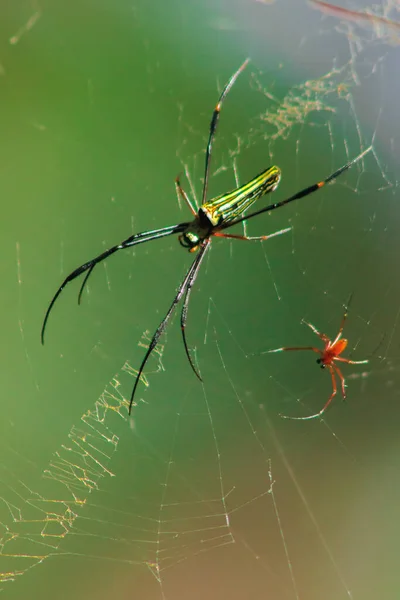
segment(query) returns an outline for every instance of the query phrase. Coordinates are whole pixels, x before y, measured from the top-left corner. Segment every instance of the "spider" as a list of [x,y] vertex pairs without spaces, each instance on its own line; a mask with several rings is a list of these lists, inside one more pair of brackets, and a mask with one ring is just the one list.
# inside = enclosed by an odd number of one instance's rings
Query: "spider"
[[348,309],[349,301],[342,318],[339,331],[333,341],[325,334],[321,333],[310,323],[303,321],[325,344],[322,350],[313,346],[299,347],[284,347],[268,351],[271,353],[285,351],[297,351],[310,350],[320,355],[316,362],[323,369],[327,368],[330,371],[332,383],[332,393],[322,409],[317,413],[304,417],[298,417],[283,415],[279,415],[283,418],[297,420],[308,420],[317,418],[323,415],[330,405],[337,392],[336,375],[339,379],[341,384],[341,391],[343,399],[347,399],[345,390],[346,386],[345,379],[340,369],[335,363],[338,362],[355,365],[364,364],[368,363],[368,360],[354,361],[341,356],[348,344],[348,340],[341,337],[348,314]]
[[193,216],[192,220],[167,227],[134,234],[78,267],[65,278],[53,297],[45,314],[41,332],[41,340],[43,345],[46,327],[52,308],[66,285],[86,272],[78,294],[78,304],[80,303],[85,286],[96,265],[118,251],[143,243],[177,234],[180,244],[190,252],[197,254],[183,279],[169,308],[153,335],[138,371],[130,398],[129,409],[130,414],[138,384],[148,360],[181,300],[183,300],[180,320],[183,343],[187,359],[192,369],[201,382],[201,377],[190,355],[185,331],[190,294],[205,256],[210,247],[212,238],[216,237],[250,241],[263,241],[290,231],[290,227],[268,235],[254,237],[223,233],[226,229],[263,213],[269,212],[315,192],[328,183],[334,180],[362,158],[371,150],[372,146],[363,151],[355,158],[324,179],[300,191],[286,199],[262,208],[248,215],[244,214],[258,199],[277,188],[281,175],[280,169],[276,166],[269,167],[244,185],[227,193],[207,201],[208,188],[212,148],[223,102],[238,77],[248,64],[248,58],[231,77],[223,89],[213,112],[209,128],[209,135],[205,155],[205,165],[201,206],[195,208],[180,183],[179,176],[175,182],[177,195],[183,199]]

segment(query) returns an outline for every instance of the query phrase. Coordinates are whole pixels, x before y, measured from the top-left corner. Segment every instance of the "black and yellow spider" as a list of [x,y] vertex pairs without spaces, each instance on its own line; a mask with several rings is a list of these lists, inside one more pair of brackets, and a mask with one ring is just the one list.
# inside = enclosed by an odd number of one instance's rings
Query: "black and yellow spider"
[[145,366],[174,312],[179,302],[183,299],[181,314],[181,326],[184,348],[189,362],[196,376],[201,380],[200,375],[194,364],[189,352],[185,331],[190,294],[203,260],[210,246],[212,237],[217,237],[253,241],[266,240],[274,236],[286,233],[290,228],[284,229],[269,235],[254,237],[224,233],[225,231],[237,224],[263,213],[271,211],[314,192],[336,178],[361,159],[371,148],[366,149],[355,158],[324,179],[306,188],[286,199],[262,208],[248,215],[244,214],[258,199],[277,188],[281,175],[280,169],[276,166],[269,167],[246,184],[232,191],[207,201],[207,196],[212,146],[223,101],[238,77],[250,60],[246,60],[231,77],[221,94],[212,115],[206,152],[201,205],[196,211],[177,178],[176,183],[177,193],[182,197],[192,213],[193,220],[171,226],[135,234],[80,266],[67,276],[53,297],[45,314],[41,334],[41,340],[43,345],[45,331],[50,313],[57,299],[66,285],[80,275],[86,272],[78,296],[80,302],[83,290],[95,266],[115,252],[143,243],[175,234],[179,234],[179,243],[190,251],[197,254],[179,287],[170,307],[153,335],[138,371],[130,399],[129,412],[131,411],[135,393]]

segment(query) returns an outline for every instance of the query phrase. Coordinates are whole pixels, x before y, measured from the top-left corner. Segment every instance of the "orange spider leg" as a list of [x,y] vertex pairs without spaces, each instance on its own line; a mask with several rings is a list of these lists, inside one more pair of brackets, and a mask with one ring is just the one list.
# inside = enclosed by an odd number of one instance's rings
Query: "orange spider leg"
[[[320,417],[323,415],[330,405],[333,399],[337,393],[337,385],[335,375],[335,368],[331,365],[327,365],[331,374],[332,386],[333,390],[331,395],[326,403],[322,409],[317,413],[304,417],[297,417],[280,414],[282,418],[293,420],[309,420]],[[339,370],[338,376],[342,379],[342,376]],[[343,385],[344,380],[343,378],[342,387],[342,391],[344,390]]]
[[[329,370],[331,374],[332,386],[333,390],[331,395],[321,411],[318,413],[307,418],[316,418],[322,415],[327,409],[336,395],[337,391],[337,385],[335,375],[335,369],[332,365],[328,365]],[[340,377],[342,378],[342,376],[340,373]],[[344,383],[344,378],[343,381]],[[343,386],[342,389],[343,391]]]
[[252,237],[243,235],[227,234],[219,232],[214,233],[213,236],[231,239],[236,239],[246,241],[264,241],[273,237],[289,232],[291,229],[291,227],[277,231],[269,235],[257,236]]
[[177,193],[184,201],[188,207],[194,217],[195,216],[197,215],[197,212],[193,206],[188,195],[187,194],[183,189],[180,183],[180,182],[179,174],[176,178],[175,183]]
[[369,361],[368,359],[357,361],[352,360],[340,357],[335,357],[335,359],[334,360],[342,362],[348,364],[352,364],[356,365],[361,364],[365,364],[369,363]]
[[315,347],[282,347],[277,349],[269,350],[262,353],[274,353],[284,351],[295,351],[308,350],[313,351],[321,355],[324,353],[319,349]]
[[341,384],[341,388],[343,400],[347,399],[346,398],[346,393],[345,389],[346,389],[345,379],[341,371],[340,370],[336,365],[332,365],[332,369],[336,372],[340,380]]
[[312,3],[317,5],[315,8],[319,9],[323,13],[356,22],[361,21],[368,21],[372,23],[377,23],[385,25],[389,27],[400,28],[400,23],[398,22],[379,15],[371,14],[347,9],[330,4],[321,0],[311,0]]
[[214,236],[224,238],[231,239],[235,239],[247,241],[262,241],[267,239],[271,236],[264,236],[250,237],[242,235],[227,234],[221,233],[215,233]]
[[[338,334],[332,343],[332,347],[333,346],[338,342],[341,337],[344,327],[348,314],[348,308],[352,299],[352,294],[349,299],[344,313],[341,322]],[[344,347],[342,351],[344,350],[344,349],[347,345],[347,339]]]
[[308,326],[321,340],[325,342],[329,342],[329,339],[327,335],[319,332],[315,326],[308,322],[303,320],[302,322]]

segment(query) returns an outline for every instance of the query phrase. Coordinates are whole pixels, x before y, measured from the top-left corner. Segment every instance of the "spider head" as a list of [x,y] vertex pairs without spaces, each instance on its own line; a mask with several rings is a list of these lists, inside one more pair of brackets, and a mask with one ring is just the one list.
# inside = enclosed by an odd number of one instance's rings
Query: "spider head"
[[316,359],[318,360],[316,361],[319,366],[320,364],[320,368],[325,370],[326,366],[323,362],[321,358],[318,358],[320,359]]
[[204,209],[201,206],[197,214],[193,220],[185,225],[183,231],[178,237],[180,244],[190,252],[196,252],[203,240],[212,235],[214,227],[213,223],[211,223]]
[[201,240],[199,235],[191,231],[188,231],[178,236],[180,245],[185,248],[190,252],[195,252],[198,248],[199,244]]

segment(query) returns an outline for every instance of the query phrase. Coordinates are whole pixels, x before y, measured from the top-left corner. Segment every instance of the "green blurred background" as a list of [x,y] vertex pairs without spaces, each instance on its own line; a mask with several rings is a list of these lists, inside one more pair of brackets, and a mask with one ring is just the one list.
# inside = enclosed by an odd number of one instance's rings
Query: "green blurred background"
[[[258,598],[323,600],[399,598],[399,398],[398,161],[400,138],[396,103],[399,50],[391,32],[335,19],[302,2],[217,1],[211,2],[87,1],[41,2],[3,1],[0,22],[2,257],[3,316],[0,525],[2,590],[5,598],[38,598],[249,599]],[[75,267],[131,234],[188,220],[188,212],[176,199],[173,180],[180,172],[185,189],[200,198],[205,147],[212,110],[223,85],[247,56],[252,60],[226,99],[214,147],[210,198],[235,187],[235,173],[241,184],[272,163],[280,165],[284,176],[274,197],[279,200],[324,177],[373,142],[375,150],[334,185],[303,201],[248,222],[250,235],[267,234],[291,225],[293,231],[261,245],[215,240],[192,292],[187,331],[205,382],[201,385],[187,366],[176,316],[163,339],[164,349],[149,362],[146,373],[150,386],[140,386],[131,419],[125,405],[134,381],[129,372],[141,363],[145,331],[154,333],[193,257],[172,237],[119,253],[97,268],[78,309],[79,280],[68,286],[51,315],[44,348],[39,337],[43,315],[60,282]],[[370,358],[370,364],[342,369],[348,377],[348,402],[337,397],[323,421],[284,421],[278,414],[303,416],[319,410],[332,392],[329,374],[318,369],[309,353],[262,354],[266,349],[319,342],[301,322],[305,318],[330,336],[336,335],[345,302],[353,294],[346,334],[353,359]],[[396,19],[388,4],[381,13]]]

